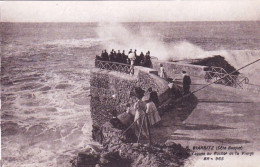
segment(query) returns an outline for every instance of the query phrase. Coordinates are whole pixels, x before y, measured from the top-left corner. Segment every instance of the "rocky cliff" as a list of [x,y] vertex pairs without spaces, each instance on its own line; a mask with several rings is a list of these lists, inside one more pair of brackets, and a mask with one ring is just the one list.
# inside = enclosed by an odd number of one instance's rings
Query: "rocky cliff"
[[[144,144],[137,143],[137,138],[131,129],[125,133],[123,133],[127,126],[122,124],[116,117],[121,114],[126,110],[125,104],[128,103],[132,104],[137,100],[131,96],[131,89],[137,86],[143,88],[141,89],[146,90],[150,87],[158,93],[160,103],[168,103],[170,96],[168,82],[157,76],[157,71],[155,70],[142,67],[135,67],[135,74],[132,76],[120,73],[97,69],[93,69],[91,75],[91,113],[93,122],[92,138],[102,144],[101,146],[91,146],[83,152],[80,152],[71,162],[73,167],[92,167],[104,166],[108,167],[147,166],[153,166],[157,167],[162,166],[182,166],[186,158],[190,155],[188,150],[184,149],[181,145],[176,144],[173,142],[159,142],[155,143],[150,146],[145,142],[141,142]],[[116,94],[116,98],[112,97]]]
[[95,147],[91,147],[85,151],[78,154],[78,155],[75,159],[71,161],[73,167],[96,167],[100,166],[105,167],[126,167],[130,166],[139,167],[149,166],[158,167],[163,167],[167,166],[176,167],[183,166],[184,162],[190,155],[189,151],[184,148],[179,144],[175,144],[173,141],[160,144],[155,144],[151,146],[145,144],[135,143],[136,141],[134,137],[132,139],[129,135],[131,136],[131,132],[122,135],[124,129],[114,127],[113,123],[107,122],[102,126],[102,133],[99,135],[102,135],[103,141],[102,149],[95,149]]

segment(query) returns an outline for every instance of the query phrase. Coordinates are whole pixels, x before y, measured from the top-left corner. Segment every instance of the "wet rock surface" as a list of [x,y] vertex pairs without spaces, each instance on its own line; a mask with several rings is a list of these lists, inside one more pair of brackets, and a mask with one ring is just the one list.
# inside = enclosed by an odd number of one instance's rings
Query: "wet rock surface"
[[[196,62],[195,62],[191,64],[197,65],[201,65],[210,67],[214,66],[216,67],[220,67],[224,69],[227,73],[230,73],[236,70],[235,67],[234,67],[230,64],[229,63],[224,57],[219,55],[214,55],[216,56],[206,58],[199,60]],[[240,72],[237,72],[233,73],[233,75],[238,75],[239,73]]]
[[[92,147],[83,152],[78,153],[77,157],[74,158],[71,162],[73,167],[109,167],[113,167],[117,166],[120,167],[141,166],[139,167],[148,166],[153,166],[157,167],[164,166],[182,166],[185,160],[190,156],[189,151],[184,148],[179,144],[172,142],[168,142],[160,144],[154,144],[150,146],[147,144],[136,143],[136,138],[129,138],[129,133],[122,135],[124,129],[119,129],[114,127],[111,122],[106,122],[102,127],[102,132],[100,133],[102,140],[102,149],[97,149]],[[128,141],[124,140],[128,139]]]

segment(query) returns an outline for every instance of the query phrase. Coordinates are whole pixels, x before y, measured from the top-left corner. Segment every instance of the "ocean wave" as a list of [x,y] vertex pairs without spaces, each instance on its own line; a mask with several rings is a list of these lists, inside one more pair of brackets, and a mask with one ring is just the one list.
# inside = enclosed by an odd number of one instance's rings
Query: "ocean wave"
[[[163,55],[154,53],[152,55],[158,58],[158,59],[172,61],[190,59],[201,59],[209,57],[213,57],[215,55],[220,55],[225,58],[226,61],[228,62],[237,69],[238,69],[248,64],[253,62],[258,59],[260,59],[260,50],[221,50],[207,51],[202,49],[202,48],[191,43],[186,41],[181,41],[183,42],[173,43],[167,46],[168,48],[167,52]],[[259,75],[260,67],[260,61],[257,62],[239,71],[250,79],[250,83],[260,85],[260,73]]]
[[100,44],[101,44],[102,41],[96,38],[87,38],[83,39],[71,39],[61,40],[57,40],[46,42],[44,44],[50,47],[53,46],[65,47],[72,48],[88,48],[96,46]]
[[[2,92],[2,110],[1,114],[2,118],[2,124],[5,128],[2,137],[3,166],[57,166],[57,164],[64,166],[68,165],[61,163],[68,161],[75,152],[85,148],[88,143],[93,143],[91,137],[92,123],[90,111],[89,96],[89,88],[90,70],[94,65],[94,54],[102,52],[95,47],[101,45],[108,50],[112,48],[117,49],[137,49],[138,53],[142,52],[150,51],[152,56],[156,56],[161,59],[166,60],[186,59],[190,58],[195,59],[218,54],[224,56],[228,62],[238,68],[259,57],[259,50],[227,50],[205,51],[202,48],[184,40],[180,42],[166,43],[161,39],[157,39],[150,30],[144,29],[141,33],[129,33],[123,30],[118,31],[118,27],[110,28],[106,27],[99,29],[99,36],[95,38],[56,40],[45,42],[34,42],[26,38],[26,42],[5,44],[3,51],[2,68],[3,79]],[[250,82],[256,81],[260,71],[259,63],[241,71],[250,77]],[[88,48],[84,50],[80,48]]]
[[[56,40],[57,46],[55,45],[53,50],[43,47],[47,44],[35,44],[26,49],[25,53],[21,50],[10,50],[10,57],[4,57],[3,64],[4,68],[3,72],[4,84],[2,86],[2,110],[1,114],[3,127],[2,129],[2,165],[7,167],[20,166],[69,166],[69,161],[76,152],[82,150],[88,144],[93,143],[91,138],[92,122],[90,114],[89,93],[89,68],[93,61],[82,61],[82,57],[88,60],[93,58],[84,56],[92,54],[84,51],[75,58],[71,52],[67,52],[70,48],[65,47],[76,46],[68,41],[62,48]],[[80,46],[85,47],[90,46],[87,44],[80,44]],[[47,56],[43,57],[41,53],[46,53]],[[35,61],[27,61],[32,59]]]
[[[150,50],[151,55],[161,60],[172,61],[176,60],[195,59],[201,59],[214,56],[215,55],[220,55],[224,57],[230,64],[236,68],[239,68],[260,58],[260,50],[237,50],[217,49],[209,51],[202,49],[203,45],[198,46],[188,41],[189,37],[167,42],[168,41],[164,39],[170,39],[175,37],[175,34],[169,35],[163,35],[156,30],[146,26],[142,26],[138,27],[134,26],[132,28],[122,24],[118,23],[111,23],[103,25],[101,24],[95,29],[99,39],[102,41],[102,45],[109,51],[112,49],[119,50],[126,50],[127,53],[129,49],[137,49],[137,54],[140,54],[141,51],[145,53]],[[258,76],[259,68],[259,62],[240,71],[249,77],[251,83],[259,83],[260,77]],[[201,38],[205,40],[205,44],[214,46],[215,45],[222,40],[223,42],[227,42],[225,38]],[[132,31],[135,27],[139,31]],[[210,48],[216,48],[215,46]]]

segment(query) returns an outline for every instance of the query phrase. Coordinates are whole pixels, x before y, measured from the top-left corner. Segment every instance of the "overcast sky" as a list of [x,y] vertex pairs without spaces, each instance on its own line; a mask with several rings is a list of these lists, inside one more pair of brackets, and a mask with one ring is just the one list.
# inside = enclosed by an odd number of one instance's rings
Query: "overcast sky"
[[1,21],[4,22],[108,22],[142,22],[175,21],[225,21],[256,20],[260,20],[260,0],[250,0],[252,1],[242,0],[237,1],[235,0],[224,0],[220,1],[212,0],[204,0],[199,1],[191,0],[190,1],[186,0],[187,1],[79,1],[75,2],[67,1],[58,2],[52,1],[43,1],[39,2],[27,1],[21,2],[15,1],[1,2]]

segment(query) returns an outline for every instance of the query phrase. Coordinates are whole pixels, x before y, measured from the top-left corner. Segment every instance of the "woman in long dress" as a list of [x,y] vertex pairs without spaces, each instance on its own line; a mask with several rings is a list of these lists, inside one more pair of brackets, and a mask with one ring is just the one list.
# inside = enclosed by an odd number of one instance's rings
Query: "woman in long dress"
[[139,136],[140,130],[142,127],[141,133],[143,136],[148,137],[148,135],[147,120],[145,116],[146,108],[146,104],[143,100],[142,102],[142,97],[144,96],[144,92],[141,88],[137,87],[139,88],[135,88],[135,96],[137,97],[138,101],[134,104],[134,108],[135,114],[134,121],[136,121],[135,132],[136,135]]
[[160,64],[160,77],[166,79],[167,78],[166,75],[164,68],[162,64]]
[[152,126],[154,125],[160,121],[161,121],[161,118],[157,109],[154,103],[151,98],[150,96],[148,102],[147,100],[146,109],[147,117],[148,117],[150,125]]

